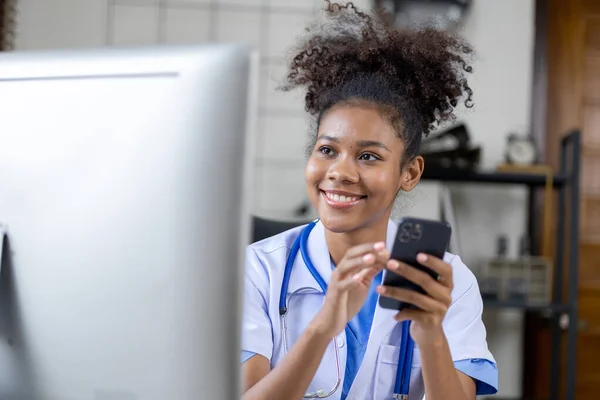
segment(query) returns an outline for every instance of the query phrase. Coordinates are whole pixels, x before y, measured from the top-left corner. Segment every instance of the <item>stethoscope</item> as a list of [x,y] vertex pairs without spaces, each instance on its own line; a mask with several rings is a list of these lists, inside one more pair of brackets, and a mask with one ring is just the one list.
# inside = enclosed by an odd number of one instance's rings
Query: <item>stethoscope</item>
[[[285,355],[288,351],[287,344],[287,323],[286,316],[288,312],[287,293],[294,262],[299,251],[307,268],[322,290],[322,296],[327,292],[327,284],[318,272],[310,259],[307,248],[308,238],[310,233],[316,224],[318,219],[308,224],[302,231],[298,237],[294,242],[286,261],[282,283],[279,304],[279,310],[281,321],[283,346]],[[408,399],[414,343],[410,335],[410,321],[404,321],[402,324],[401,339],[398,365],[394,390],[394,398],[400,400],[404,400]],[[306,393],[304,398],[325,398],[335,394],[341,383],[341,368],[339,354],[334,338],[333,343],[335,350],[335,358],[337,369],[337,378],[336,383],[332,389],[328,390],[320,389],[312,393]],[[290,298],[296,294],[313,288],[302,288],[297,290],[289,296]]]

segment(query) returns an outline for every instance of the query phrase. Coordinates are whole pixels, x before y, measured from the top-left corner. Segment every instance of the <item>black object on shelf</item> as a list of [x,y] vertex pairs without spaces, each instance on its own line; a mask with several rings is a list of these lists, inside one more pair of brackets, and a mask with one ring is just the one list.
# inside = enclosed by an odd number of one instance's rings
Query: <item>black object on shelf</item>
[[[580,130],[573,130],[562,138],[560,152],[560,172],[553,177],[553,188],[558,191],[559,197],[556,213],[557,219],[556,239],[555,270],[553,284],[552,303],[548,306],[534,306],[517,300],[500,302],[491,298],[484,298],[484,305],[489,308],[512,308],[533,311],[545,311],[551,313],[551,331],[550,400],[554,400],[560,398],[570,400],[575,398],[578,311],[579,213],[580,149]],[[426,167],[421,179],[447,182],[468,183],[513,184],[525,185],[532,189],[546,186],[546,175],[502,172],[481,172],[457,169],[430,169]],[[564,397],[559,395],[561,351],[562,353],[560,320],[563,315],[568,316],[567,338],[566,342],[565,389]],[[563,302],[563,283],[566,276],[568,280],[567,301]],[[570,250],[566,268],[564,264],[564,249],[567,244]],[[565,216],[569,214],[569,225],[566,227]]]
[[496,256],[499,257],[506,257],[508,254],[508,238],[506,235],[502,235],[497,238],[497,247]]
[[473,170],[478,166],[481,154],[481,148],[478,146],[473,146],[470,139],[470,135],[466,125],[463,122],[446,130],[423,139],[420,155],[424,158],[425,164],[436,169],[440,169],[453,168],[463,170]]

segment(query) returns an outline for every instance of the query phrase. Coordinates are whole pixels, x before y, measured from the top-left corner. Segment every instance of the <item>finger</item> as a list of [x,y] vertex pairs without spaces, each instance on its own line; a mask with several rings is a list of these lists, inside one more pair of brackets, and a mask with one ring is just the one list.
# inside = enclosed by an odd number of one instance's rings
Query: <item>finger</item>
[[335,268],[332,274],[332,279],[337,279],[335,280],[341,281],[354,276],[364,270],[375,269],[377,272],[382,270],[385,266],[380,264],[375,264],[376,258],[371,252],[361,257],[358,257],[345,261]]
[[355,275],[347,277],[340,281],[337,286],[338,290],[342,292],[350,290],[355,287],[361,284],[357,276],[359,274],[355,274]]
[[374,249],[373,251],[366,254],[362,256],[363,261],[367,264],[371,266],[371,268],[376,270],[375,273],[385,269],[386,265],[390,255],[388,250],[384,247],[380,250]]
[[408,321],[406,320],[414,321],[418,321],[422,319],[426,314],[426,312],[419,310],[406,308],[399,312],[394,316],[394,319],[399,322]]
[[429,296],[442,302],[448,306],[451,302],[451,296],[448,291],[448,287],[434,279],[427,273],[404,263],[394,260],[390,260],[387,265],[388,269],[416,284],[425,290]]
[[352,247],[347,252],[342,260],[349,259],[364,255],[370,252],[383,250],[385,247],[385,242],[377,242],[375,243],[367,243]]
[[335,269],[337,273],[343,276],[351,272],[356,272],[355,270],[362,267],[366,267],[377,266],[380,270],[385,268],[385,262],[381,262],[383,259],[381,255],[378,256],[377,253],[385,251],[385,247],[383,250],[377,243],[371,246],[369,251],[361,252],[353,257],[349,257],[348,253]]
[[449,264],[442,260],[436,257],[422,253],[417,254],[417,261],[422,265],[429,268],[434,271],[438,274],[440,278],[438,280],[446,286],[449,287],[453,287],[453,279],[452,268]]
[[366,286],[370,286],[371,283],[374,278],[380,271],[380,269],[376,268],[367,268],[360,270],[356,275],[355,273],[354,279],[355,279],[361,283]]
[[376,291],[383,296],[407,303],[412,304],[422,310],[427,312],[444,314],[447,310],[448,306],[440,301],[412,290],[405,289],[386,286],[379,286]]
[[372,279],[382,270],[378,268],[371,267],[369,268],[365,268],[361,270],[353,275],[346,277],[338,283],[338,288],[341,290],[348,290],[354,287],[355,285],[360,284],[367,286],[370,286]]
[[349,259],[345,260],[335,267],[333,274],[338,275],[338,279],[341,280],[345,279],[349,274],[353,275],[357,273],[362,269],[371,267],[373,265],[375,258],[374,256],[368,257],[362,256]]
[[376,264],[380,264],[384,266],[385,269],[385,267],[390,258],[390,253],[385,247],[379,251],[375,250],[374,254],[376,259],[375,262]]

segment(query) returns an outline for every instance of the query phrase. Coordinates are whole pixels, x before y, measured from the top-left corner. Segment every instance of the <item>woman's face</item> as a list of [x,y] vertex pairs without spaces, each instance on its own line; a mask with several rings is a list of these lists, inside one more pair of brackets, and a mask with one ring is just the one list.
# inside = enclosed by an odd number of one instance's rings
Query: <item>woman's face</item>
[[334,106],[322,117],[318,131],[316,144],[308,161],[305,173],[308,194],[323,224],[328,230],[336,232],[347,232],[366,227],[389,217],[394,201],[399,190],[411,190],[419,180],[423,165],[421,157],[402,170],[400,168],[404,151],[404,143],[375,107],[341,106]]

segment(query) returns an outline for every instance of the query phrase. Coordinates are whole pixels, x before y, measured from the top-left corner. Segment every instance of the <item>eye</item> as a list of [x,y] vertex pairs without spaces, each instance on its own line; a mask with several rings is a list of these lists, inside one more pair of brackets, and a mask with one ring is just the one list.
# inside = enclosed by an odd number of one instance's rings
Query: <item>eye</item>
[[366,161],[377,161],[381,159],[377,156],[373,154],[369,153],[364,153],[360,155],[359,160]]
[[323,146],[318,149],[318,152],[324,155],[329,156],[334,155],[335,153],[335,151],[331,148],[327,146]]

